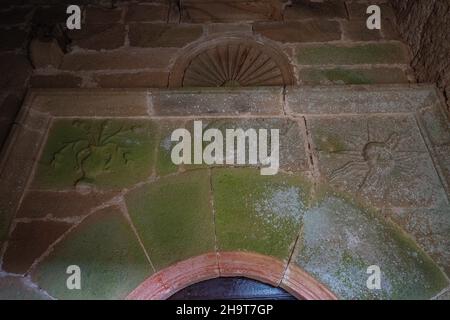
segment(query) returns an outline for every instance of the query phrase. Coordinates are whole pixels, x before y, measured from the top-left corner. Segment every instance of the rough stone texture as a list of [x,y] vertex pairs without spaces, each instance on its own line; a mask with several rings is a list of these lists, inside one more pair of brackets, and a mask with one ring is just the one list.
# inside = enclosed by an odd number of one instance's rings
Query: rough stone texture
[[339,189],[352,194],[358,194],[376,206],[407,207],[411,206],[420,207],[428,207],[433,206],[446,197],[434,168],[433,164],[413,117],[401,116],[397,117],[379,116],[358,116],[354,117],[340,117],[325,119],[307,119],[315,146],[319,156],[319,164],[322,174],[327,177],[331,184]]
[[8,272],[20,274],[24,274],[31,267],[32,263],[44,253],[48,247],[64,233],[70,226],[70,224],[62,222],[54,222],[50,221],[46,222],[40,221],[34,221],[36,222],[18,223],[16,226],[8,241],[7,249],[3,257],[2,269]]
[[410,46],[414,57],[411,63],[416,72],[418,81],[423,82],[435,82],[447,98],[449,108],[450,106],[450,64],[450,32],[447,31],[450,29],[450,2],[443,0],[417,1],[413,0],[390,0],[391,3],[395,10],[400,30],[403,37]]
[[0,276],[0,300],[47,300],[51,298],[42,292],[34,285],[30,283],[30,281],[21,277],[13,276]]
[[34,186],[46,189],[77,187],[81,189],[99,187],[110,189],[117,189],[143,180],[151,174],[153,162],[154,138],[155,127],[153,123],[139,121],[95,120],[60,120],[53,125],[34,180]]
[[78,48],[96,50],[109,50],[118,48],[124,45],[125,39],[125,29],[124,25],[118,24],[90,24],[85,26],[80,30],[73,30],[69,32],[69,37],[72,39],[71,46]]
[[142,4],[131,4],[128,9],[126,17],[126,20],[130,22],[162,22],[168,20],[169,10],[169,6],[164,3],[152,3],[148,4],[144,3]]
[[164,177],[149,185],[145,185],[127,195],[126,200],[131,218],[148,252],[156,270],[160,270],[176,262],[181,261],[190,257],[214,250],[214,231],[212,210],[209,197],[210,181],[206,170],[185,173],[175,176]]
[[116,194],[112,193],[100,193],[96,192],[85,194],[81,194],[73,190],[59,191],[44,191],[34,190],[28,192],[22,201],[21,206],[17,213],[17,218],[39,218],[62,219],[70,217],[82,217],[87,215],[96,207],[100,206],[105,202],[113,198]]
[[399,68],[371,68],[367,69],[359,68],[354,68],[338,67],[336,68],[319,69],[317,68],[303,68],[299,70],[299,79],[302,84],[312,85],[317,84],[325,85],[334,84],[338,84],[342,85],[347,84],[389,84],[408,83],[409,81],[405,71]]
[[30,87],[35,88],[77,88],[81,86],[82,82],[82,77],[75,76],[69,73],[61,73],[63,74],[47,75],[33,75],[30,80]]
[[299,177],[291,177],[280,174],[273,176],[261,176],[256,169],[219,169],[213,171],[212,182],[212,187],[214,191],[214,203],[216,215],[216,230],[219,249],[223,251],[249,251],[271,256],[287,261],[293,244],[299,231],[306,206],[310,185]]
[[148,72],[126,73],[115,73],[99,74],[94,76],[94,78],[97,83],[99,87],[104,88],[131,88],[129,87],[138,88],[166,88],[168,85],[168,81],[169,73],[162,71],[157,71],[153,72]]
[[336,21],[320,20],[305,21],[307,22],[297,21],[293,22],[293,21],[281,23],[258,23],[254,24],[254,31],[270,39],[284,43],[307,42],[323,42],[336,40],[340,40],[341,36],[340,27]]
[[[298,244],[299,251],[295,261],[308,272],[319,279],[333,291],[339,298],[348,299],[384,299],[388,297],[392,299],[429,299],[446,286],[447,280],[432,261],[410,240],[404,236],[401,231],[390,225],[385,224],[376,214],[347,200],[337,198],[324,192],[317,203],[304,215],[302,232]],[[381,290],[370,290],[366,287],[367,273],[367,266],[378,265],[382,273]]]
[[303,45],[296,48],[296,56],[297,62],[301,65],[317,65],[342,64],[346,65],[367,64],[407,64],[409,60],[409,54],[406,47],[397,43],[390,43],[378,44],[373,43],[369,44],[357,44],[349,46],[335,45]]
[[[274,116],[254,114],[209,114],[207,109],[195,114],[183,111],[167,119],[161,114],[155,122],[152,111],[131,120],[123,105],[156,106],[157,90],[96,90],[38,91],[29,96],[28,109],[20,116],[15,137],[20,143],[13,143],[1,171],[0,198],[1,237],[15,233],[7,226],[32,227],[23,246],[39,246],[39,251],[48,245],[34,239],[44,228],[39,225],[67,223],[77,224],[31,268],[31,280],[56,298],[124,298],[147,277],[176,263],[180,263],[172,274],[173,289],[184,279],[177,276],[180,266],[188,266],[194,256],[216,253],[216,260],[208,259],[210,267],[224,275],[245,275],[293,288],[301,288],[295,268],[300,267],[328,287],[340,298],[432,298],[448,286],[448,281],[435,262],[448,273],[449,251],[449,208],[445,182],[448,163],[436,152],[446,147],[448,125],[433,87],[408,85],[380,87],[363,86],[287,88],[285,92],[277,88],[263,89],[267,97],[276,96],[281,111]],[[279,127],[281,136],[281,172],[274,176],[261,176],[258,168],[170,166],[170,151],[173,146],[166,138],[174,128],[191,128],[194,119],[203,119],[205,127]],[[60,277],[66,277],[65,266],[70,264],[79,264],[88,284],[79,292],[68,291]],[[245,94],[248,104],[261,94],[261,89],[206,89],[210,101],[223,101],[218,93]],[[365,285],[367,266],[378,264],[382,271],[383,290],[369,293]],[[239,253],[262,254],[278,261],[263,271],[240,257]],[[177,103],[176,95],[183,96],[193,90],[164,90],[163,94],[173,98],[164,105],[168,107]],[[172,290],[170,284],[154,285],[155,296],[163,296]],[[10,265],[21,262],[7,249],[3,261]],[[48,128],[49,117],[61,114],[72,119],[53,119],[53,126]],[[34,163],[39,165],[34,180],[27,184]],[[49,129],[48,138],[41,154],[40,140]],[[80,147],[89,151],[79,153],[81,161],[77,172],[76,155]],[[27,250],[34,255],[20,255],[30,261],[40,254],[33,250]],[[201,95],[192,96],[192,105],[200,105]],[[98,112],[89,114],[81,106],[87,104]],[[194,268],[193,278],[205,276]],[[108,118],[112,114],[115,119],[88,119],[94,116]],[[41,169],[51,161],[56,168]],[[120,194],[105,192],[113,186]],[[11,249],[21,244],[11,239]],[[107,152],[96,150],[105,143]],[[287,274],[285,280],[274,274]]]
[[220,1],[206,1],[188,0],[183,1],[182,12],[182,22],[222,22],[245,21],[274,20],[281,20],[281,2],[270,0],[259,0],[241,1],[243,0],[228,1],[224,0]]
[[253,113],[263,115],[277,114],[281,113],[282,107],[282,96],[279,88],[250,88],[246,89],[238,88],[230,90],[218,88],[185,89],[176,91],[164,90],[152,95],[154,112],[158,115],[165,116],[196,115],[209,115],[220,114],[227,115],[246,114]]
[[[118,209],[109,207],[90,216],[69,233],[65,238],[56,245],[50,254],[32,273],[32,279],[52,296],[61,299],[123,299],[140,283],[153,272],[145,255],[127,220]],[[66,268],[71,265],[78,265],[82,273],[82,290],[67,290],[65,278],[67,279]]]
[[63,51],[59,45],[56,40],[48,41],[41,41],[37,39],[33,39],[30,44],[30,49],[29,47],[30,54],[30,58],[34,68],[43,68],[50,67],[57,68],[61,65],[64,55]]
[[344,1],[334,0],[330,0],[323,2],[314,2],[306,0],[298,0],[292,2],[286,9],[284,12],[284,20],[292,20],[314,18],[329,19],[336,18],[347,19],[347,14],[346,7]]
[[148,49],[150,50],[122,51],[111,51],[103,53],[87,53],[83,54],[79,53],[74,53],[65,55],[61,68],[63,70],[79,71],[86,70],[113,70],[124,69],[128,70],[141,69],[156,67],[167,67],[176,50],[172,49]]
[[187,25],[165,24],[131,24],[129,33],[130,45],[134,47],[182,47],[198,39],[202,35],[203,31],[202,27],[198,25]]

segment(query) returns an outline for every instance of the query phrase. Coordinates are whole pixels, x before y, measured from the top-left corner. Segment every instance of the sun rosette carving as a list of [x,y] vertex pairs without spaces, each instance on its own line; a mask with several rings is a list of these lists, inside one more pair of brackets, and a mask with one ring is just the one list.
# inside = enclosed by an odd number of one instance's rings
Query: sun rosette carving
[[262,44],[251,39],[227,38],[222,39],[217,39],[189,48],[180,58],[173,69],[170,81],[170,87],[230,87],[253,86],[266,86],[289,85],[294,84],[294,80],[289,62],[285,55],[277,48],[269,44]]
[[445,197],[440,181],[424,143],[417,129],[411,119],[390,119],[384,116],[383,119],[374,118],[358,119],[337,119],[314,122],[313,131],[315,135],[315,141],[319,156],[319,164],[321,171],[329,182],[339,190],[361,196],[377,207],[427,207],[434,206]]

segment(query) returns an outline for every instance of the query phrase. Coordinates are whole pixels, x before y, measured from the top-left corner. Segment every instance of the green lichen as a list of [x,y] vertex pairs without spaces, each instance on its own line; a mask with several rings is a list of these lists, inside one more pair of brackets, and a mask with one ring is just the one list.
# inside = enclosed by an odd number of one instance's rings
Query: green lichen
[[210,185],[208,172],[204,170],[187,172],[178,175],[164,177],[154,183],[143,186],[129,193],[126,197],[126,201],[130,216],[147,250],[154,265],[158,270],[179,261],[214,250],[214,230],[212,209],[210,203]]
[[57,120],[51,129],[47,143],[39,163],[34,185],[43,188],[55,188],[77,186],[91,186],[109,188],[122,188],[143,180],[151,174],[153,161],[155,133],[155,126],[150,121],[127,120]]
[[[314,205],[304,214],[302,235],[299,241],[299,253],[296,260],[299,265],[319,279],[342,299],[426,299],[431,297],[448,285],[446,278],[434,262],[410,239],[399,229],[379,216],[377,210],[366,207],[360,202],[349,197],[344,197],[322,185],[316,195]],[[381,290],[369,290],[366,286],[366,281],[369,275],[365,272],[370,265],[378,265],[381,269],[382,275]]]
[[261,176],[259,170],[255,169],[243,168],[239,169],[213,169],[213,179],[214,201],[216,213],[216,227],[219,246],[220,250],[229,251],[236,250],[251,251],[276,257],[282,259],[287,259],[292,245],[299,231],[303,215],[308,205],[309,183],[300,177],[281,174],[274,176]]
[[314,65],[343,64],[343,65],[366,64],[383,64],[408,63],[406,51],[402,45],[390,43],[385,44],[369,44],[348,46],[326,45],[309,46],[300,48],[297,51],[297,60],[299,64]]
[[[117,209],[106,208],[85,220],[53,249],[52,253],[39,265],[32,275],[34,281],[52,296],[61,299],[123,299],[147,277],[151,275],[153,271],[129,224],[123,215]],[[69,265],[76,265],[80,267],[81,273],[81,290],[69,290],[66,285],[66,280],[69,276],[66,271]]]

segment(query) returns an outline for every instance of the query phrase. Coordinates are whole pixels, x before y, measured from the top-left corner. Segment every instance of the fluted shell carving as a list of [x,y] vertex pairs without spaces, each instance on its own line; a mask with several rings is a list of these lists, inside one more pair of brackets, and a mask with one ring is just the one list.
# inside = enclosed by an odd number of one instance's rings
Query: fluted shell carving
[[273,58],[256,46],[244,43],[225,43],[206,49],[193,58],[190,63],[186,68],[183,80],[183,86],[223,87],[230,86],[247,86],[284,85],[282,71]]

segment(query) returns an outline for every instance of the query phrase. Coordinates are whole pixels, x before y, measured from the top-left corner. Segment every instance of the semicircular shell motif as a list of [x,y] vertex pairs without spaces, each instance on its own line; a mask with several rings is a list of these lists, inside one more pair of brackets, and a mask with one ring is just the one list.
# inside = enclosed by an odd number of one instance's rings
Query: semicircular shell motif
[[185,71],[181,86],[208,87],[259,86],[281,85],[288,84],[279,63],[268,53],[264,51],[258,46],[251,43],[239,42],[229,42],[207,48],[191,59]]

